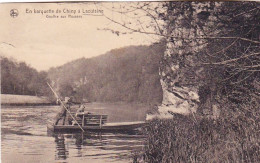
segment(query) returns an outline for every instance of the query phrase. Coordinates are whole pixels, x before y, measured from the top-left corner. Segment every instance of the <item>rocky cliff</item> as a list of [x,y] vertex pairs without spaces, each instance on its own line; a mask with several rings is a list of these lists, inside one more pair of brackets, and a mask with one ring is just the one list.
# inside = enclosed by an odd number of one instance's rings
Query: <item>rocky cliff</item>
[[[162,105],[158,107],[159,114],[156,116],[163,117],[170,117],[174,113],[186,114],[198,111],[204,114],[214,114],[218,108],[222,108],[227,107],[227,100],[230,105],[235,105],[243,108],[245,104],[249,104],[252,98],[258,97],[257,88],[254,83],[259,79],[259,29],[260,24],[257,19],[259,16],[259,3],[249,3],[243,2],[239,3],[227,2],[229,3],[208,2],[204,3],[190,2],[170,2],[166,4],[166,14],[162,17],[165,23],[163,34],[167,41],[166,48],[160,67],[161,84],[163,89],[163,100]],[[148,116],[148,119],[155,116]]]
[[192,112],[196,112],[200,101],[199,96],[199,88],[201,85],[199,82],[203,77],[204,68],[200,64],[200,56],[202,51],[206,49],[207,41],[204,39],[197,39],[204,37],[209,33],[212,35],[217,33],[217,31],[212,31],[211,27],[214,25],[215,18],[213,14],[212,14],[219,4],[205,3],[170,3],[167,8],[166,21],[167,27],[164,32],[166,36],[167,40],[166,48],[163,59],[160,66],[161,83],[163,91],[163,98],[162,105],[158,106],[159,115],[148,115],[146,119],[150,119],[154,117],[167,118],[172,118],[172,113],[188,114]]

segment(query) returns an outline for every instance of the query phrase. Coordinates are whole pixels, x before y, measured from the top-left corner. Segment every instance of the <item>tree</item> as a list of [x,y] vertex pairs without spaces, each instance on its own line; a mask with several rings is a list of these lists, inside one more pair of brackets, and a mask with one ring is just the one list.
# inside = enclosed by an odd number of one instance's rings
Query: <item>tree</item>
[[[230,102],[242,103],[253,97],[259,98],[259,89],[255,86],[259,81],[259,30],[260,28],[258,19],[260,14],[259,3],[255,2],[223,2],[160,2],[156,3],[150,2],[145,2],[141,3],[133,3],[125,5],[120,3],[111,7],[111,12],[122,15],[119,20],[117,16],[111,17],[105,15],[106,18],[117,25],[121,26],[125,30],[117,31],[111,27],[104,30],[109,30],[117,34],[123,34],[136,32],[151,35],[159,36],[159,38],[164,38],[167,47],[164,56],[161,61],[160,68],[161,79],[165,86],[164,91],[174,95],[178,101],[177,103],[164,101],[167,105],[171,105],[176,108],[181,103],[188,101],[190,109],[198,105],[198,99],[194,98],[194,94],[199,93],[201,99],[205,97],[210,101],[207,107],[211,108],[214,103],[224,103],[214,99],[228,98]],[[208,95],[202,92],[209,92]],[[239,98],[235,97],[239,94]]]
[[38,72],[23,62],[18,62],[12,59],[9,59],[5,57],[1,57],[1,79],[2,77],[1,84],[1,93],[5,94],[9,94],[30,95],[34,95],[39,96],[48,95],[48,91],[46,91],[47,85],[48,80],[46,72]]
[[[94,58],[86,59],[80,59],[51,70],[49,73],[50,79],[55,83],[55,87],[58,88],[60,93],[64,95],[68,95],[71,94],[69,90],[74,90],[75,92],[74,96],[80,99],[84,99],[88,101],[111,102],[117,102],[121,101],[128,102],[157,103],[161,102],[162,93],[159,80],[159,59],[162,55],[165,47],[161,44],[155,44],[150,46],[131,46],[113,50],[103,55]],[[71,87],[66,92],[63,88]],[[69,76],[70,80],[66,80]]]
[[[154,32],[148,32],[132,27],[121,21],[111,19],[111,21],[122,26],[131,31],[162,36],[166,42],[166,50],[160,64],[161,81],[164,93],[163,105],[159,106],[159,111],[162,116],[170,112],[173,118],[170,120],[153,120],[147,128],[147,144],[144,156],[146,162],[224,162],[228,160],[230,162],[259,162],[259,149],[258,138],[260,125],[259,122],[259,106],[260,89],[259,84],[260,58],[259,49],[260,39],[259,34],[260,26],[259,22],[260,12],[259,2],[164,2],[158,5],[155,3],[154,5],[136,4],[138,8],[145,9],[147,11],[156,11],[156,7],[162,5],[161,12],[151,18],[155,17],[157,22],[162,21]],[[174,113],[187,108],[191,109],[198,108],[201,114],[193,114],[186,116]],[[215,108],[222,110],[219,116],[213,116],[204,111],[214,111]],[[198,92],[199,100],[196,95]],[[122,15],[126,13],[121,11]]]

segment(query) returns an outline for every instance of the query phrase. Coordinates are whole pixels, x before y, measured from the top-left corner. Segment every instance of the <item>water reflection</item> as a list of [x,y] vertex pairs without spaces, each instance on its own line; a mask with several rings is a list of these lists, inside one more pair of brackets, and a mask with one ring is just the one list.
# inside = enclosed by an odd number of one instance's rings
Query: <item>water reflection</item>
[[131,133],[90,133],[84,134],[80,133],[72,134],[57,133],[52,135],[54,137],[56,145],[55,160],[65,160],[69,158],[69,153],[73,157],[77,157],[94,158],[92,159],[101,158],[109,158],[120,159],[129,157],[129,151],[135,151],[142,148],[143,144],[143,136],[137,132]]
[[[59,106],[20,107],[15,106],[11,107],[1,107],[1,152],[2,162],[19,162],[23,163],[32,162],[84,162],[98,163],[109,162],[117,163],[126,162],[133,162],[133,160],[128,158],[132,151],[137,151],[143,147],[144,140],[143,136],[137,133],[94,133],[86,132],[88,133],[83,135],[80,133],[48,133],[47,130],[46,124],[48,120],[53,120],[59,110]],[[99,114],[109,114],[108,122],[141,121],[144,116],[143,111],[140,107],[132,108],[132,106],[103,104],[89,104],[89,111],[96,112]],[[105,109],[95,109],[100,107]]]
[[54,135],[56,146],[55,156],[55,160],[66,160],[69,154],[70,153],[66,150],[65,139],[65,138],[63,134],[56,134],[58,135]]

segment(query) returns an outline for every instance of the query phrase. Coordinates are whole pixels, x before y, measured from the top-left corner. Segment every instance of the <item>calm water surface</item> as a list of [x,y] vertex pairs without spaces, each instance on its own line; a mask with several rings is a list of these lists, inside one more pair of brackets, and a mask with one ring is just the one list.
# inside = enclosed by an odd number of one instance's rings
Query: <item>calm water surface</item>
[[[46,123],[50,120],[52,121],[56,114],[60,110],[58,106],[19,107],[8,107],[2,106],[1,111],[1,128],[1,149],[2,161],[3,163],[14,162],[31,162],[91,162],[95,163],[110,162],[132,162],[131,158],[132,152],[137,152],[143,148],[144,136],[137,133],[88,133],[84,135],[80,133],[70,134],[59,134],[47,133]],[[108,122],[116,122],[139,121],[145,119],[145,113],[148,108],[140,105],[120,104],[87,104],[87,110],[97,113],[108,114]]]

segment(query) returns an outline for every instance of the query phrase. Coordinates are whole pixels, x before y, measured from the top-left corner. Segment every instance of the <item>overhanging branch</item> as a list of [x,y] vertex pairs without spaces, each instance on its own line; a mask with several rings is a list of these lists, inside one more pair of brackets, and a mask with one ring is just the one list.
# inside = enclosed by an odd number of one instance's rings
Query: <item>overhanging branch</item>
[[152,32],[143,31],[135,29],[132,28],[115,20],[108,17],[104,15],[103,15],[104,17],[112,22],[121,26],[131,31],[132,32],[146,34],[151,35],[155,35],[167,38],[170,38],[178,40],[190,40],[207,39],[234,39],[246,41],[257,44],[260,44],[260,41],[252,40],[247,38],[239,37],[221,37],[223,36],[219,37],[209,37],[211,36],[203,37],[195,37],[191,38],[185,37],[187,38],[183,37],[177,37],[170,35],[166,35],[162,33],[158,33]]

